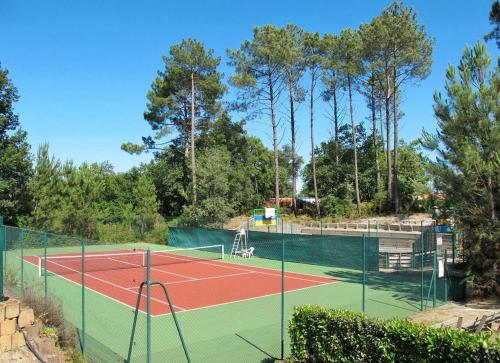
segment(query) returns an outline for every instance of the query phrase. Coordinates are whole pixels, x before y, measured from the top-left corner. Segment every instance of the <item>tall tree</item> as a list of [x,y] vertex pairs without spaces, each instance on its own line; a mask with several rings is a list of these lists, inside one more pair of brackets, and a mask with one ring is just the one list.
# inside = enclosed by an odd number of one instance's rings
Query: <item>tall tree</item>
[[153,227],[159,216],[158,211],[159,205],[157,200],[156,189],[152,179],[146,174],[142,174],[139,178],[136,186],[134,189],[135,203],[136,205],[135,212],[140,221],[140,230],[142,236],[146,228],[150,229]]
[[400,112],[398,108],[400,102],[398,98],[405,84],[411,81],[417,82],[426,78],[430,73],[431,69],[434,40],[428,36],[424,27],[418,23],[415,11],[407,7],[401,1],[394,1],[389,7],[385,9],[380,17],[381,25],[385,29],[384,36],[378,39],[378,45],[390,51],[390,76],[392,93],[392,111],[394,132],[393,153],[394,162],[393,167],[394,179],[393,186],[394,210],[398,213],[400,208],[399,197],[398,163],[399,125]]
[[[148,100],[147,107],[144,117],[155,132],[154,137],[143,137],[143,145],[128,143],[121,145],[124,150],[133,153],[138,153],[151,150],[163,150],[175,140],[177,145],[184,149],[186,159],[190,158],[191,176],[191,203],[196,206],[197,198],[196,165],[195,150],[195,138],[197,131],[209,127],[210,123],[220,110],[222,96],[226,89],[222,82],[222,74],[216,70],[220,62],[220,57],[214,57],[214,51],[206,48],[201,42],[193,39],[184,39],[180,44],[170,47],[169,56],[163,56],[164,67],[153,82],[147,96]],[[176,130],[179,137],[165,141],[165,137],[169,135]]]
[[240,90],[239,97],[240,103],[244,109],[254,111],[254,115],[264,115],[270,117],[273,141],[275,183],[275,205],[279,208],[280,200],[280,177],[277,112],[276,107],[284,86],[283,77],[283,64],[286,51],[283,46],[284,30],[270,25],[266,25],[260,28],[253,28],[253,39],[245,41],[237,51],[228,50],[229,64],[235,68],[235,73],[231,78],[231,83]]
[[354,182],[356,205],[359,216],[361,213],[361,204],[359,186],[359,177],[356,132],[356,124],[353,105],[353,89],[355,89],[363,72],[363,67],[361,55],[361,39],[358,31],[346,29],[340,33],[339,38],[338,50],[339,54],[339,72],[345,80],[345,86],[347,90],[349,99],[349,110],[351,122],[352,141],[354,154],[354,170],[355,178]]
[[304,101],[304,91],[300,82],[303,75],[305,66],[304,61],[304,55],[303,50],[304,34],[303,30],[292,24],[285,26],[285,34],[283,48],[286,52],[283,61],[284,79],[287,85],[288,91],[290,120],[291,140],[291,163],[292,185],[292,199],[294,214],[297,210],[296,196],[297,192],[297,177],[298,173],[296,145],[297,128],[296,121],[296,109],[298,104]]
[[363,46],[362,51],[364,61],[366,64],[367,73],[362,83],[364,96],[367,100],[369,110],[371,114],[372,128],[372,135],[374,156],[376,168],[376,174],[377,192],[379,192],[381,187],[381,182],[380,165],[378,156],[377,127],[377,111],[380,107],[377,105],[378,95],[381,93],[378,88],[380,73],[377,52],[375,48],[377,43],[377,37],[376,28],[368,24],[361,26],[360,31]]
[[49,155],[49,145],[45,143],[39,146],[34,168],[34,174],[30,181],[30,190],[33,197],[33,208],[28,222],[31,227],[42,230],[49,231],[54,231],[55,225],[56,214],[62,203],[61,192],[62,194],[62,180],[61,165],[60,161]]
[[321,39],[319,33],[304,33],[304,50],[305,62],[309,75],[310,82],[309,93],[310,125],[311,162],[316,213],[318,217],[321,215],[320,204],[318,192],[316,173],[316,158],[314,136],[314,105],[316,100],[315,91],[318,80],[320,76],[321,67],[323,59],[321,45]]
[[500,70],[498,65],[490,72],[491,59],[484,44],[478,44],[473,48],[466,48],[458,68],[449,65],[446,75],[446,97],[436,92],[434,109],[438,122],[437,134],[423,133],[422,144],[437,153],[438,157],[431,167],[435,187],[442,192],[451,205],[455,208],[458,228],[464,232],[464,250],[469,270],[469,276],[473,281],[478,294],[500,294],[500,226],[498,220],[498,210],[500,203],[500,146]]
[[497,0],[493,2],[492,7],[490,11],[489,16],[490,23],[494,26],[493,30],[486,35],[485,36],[485,41],[494,40],[495,40],[498,48],[500,48],[500,1],[498,0]]
[[4,223],[17,223],[19,217],[29,214],[30,204],[30,198],[28,186],[28,182],[31,175],[31,161],[29,152],[30,148],[26,140],[28,134],[21,129],[18,115],[14,112],[14,104],[18,101],[19,97],[16,88],[9,78],[7,70],[2,68],[0,63],[0,213],[4,218]]
[[321,43],[323,57],[322,66],[322,81],[325,86],[325,90],[323,94],[324,101],[331,101],[332,103],[334,129],[335,151],[335,161],[338,165],[339,161],[340,146],[339,139],[339,128],[340,124],[339,111],[339,99],[338,92],[341,86],[338,70],[339,66],[338,36],[330,34],[326,34]]

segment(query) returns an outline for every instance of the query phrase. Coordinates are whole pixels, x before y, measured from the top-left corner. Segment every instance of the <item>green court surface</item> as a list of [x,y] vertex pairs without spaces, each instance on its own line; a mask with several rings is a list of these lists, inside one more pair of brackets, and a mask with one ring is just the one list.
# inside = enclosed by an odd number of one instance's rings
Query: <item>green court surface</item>
[[[192,362],[253,362],[272,361],[281,355],[281,294],[188,311],[181,311],[177,315]],[[99,293],[85,289],[84,299],[85,325],[85,351],[90,360],[101,362],[122,362],[127,356],[134,312],[132,308]],[[285,262],[286,271],[333,278],[336,282],[296,291],[286,292],[284,298],[285,328],[295,305],[313,304],[328,307],[362,311],[363,305],[363,292],[362,275],[361,271],[297,263]],[[367,315],[384,318],[408,316],[419,311],[421,293],[427,294],[429,290],[430,276],[425,275],[425,285],[421,291],[421,272],[389,272],[367,272],[365,288],[365,311]],[[151,318],[152,362],[184,362],[185,358],[171,314]],[[50,275],[46,278],[48,295],[57,298],[63,306],[67,321],[82,332],[82,286],[56,275]],[[146,314],[139,313],[136,333],[132,348],[132,362],[146,362]],[[23,285],[44,294],[45,277],[39,276],[38,267],[25,262],[23,268]],[[166,246],[139,243],[116,245],[94,245],[85,247],[87,252],[130,248],[159,250],[170,249]],[[231,258],[226,255],[224,261],[237,264],[270,268],[280,270],[282,262],[254,257],[249,259]],[[6,275],[16,275],[19,282],[22,261],[19,250],[6,251]],[[47,254],[68,253],[80,253],[79,246],[69,247],[49,247]],[[24,256],[43,254],[43,249],[23,249]],[[285,332],[285,356],[289,354],[289,339]],[[174,306],[176,296],[172,296]]]

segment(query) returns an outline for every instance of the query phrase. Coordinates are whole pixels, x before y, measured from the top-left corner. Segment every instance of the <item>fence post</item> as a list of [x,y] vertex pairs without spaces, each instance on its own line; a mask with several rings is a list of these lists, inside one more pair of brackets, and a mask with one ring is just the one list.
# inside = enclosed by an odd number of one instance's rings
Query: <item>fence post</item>
[[436,246],[436,250],[434,251],[433,252],[433,273],[434,277],[433,292],[433,308],[437,307],[436,306],[437,285],[438,276],[437,267],[437,244]]
[[444,253],[444,300],[446,304],[448,300],[448,285],[447,266],[447,251],[445,248]]
[[4,265],[3,251],[5,250],[6,238],[6,228],[3,224],[3,219],[0,215],[0,301],[4,301],[5,300],[4,291],[4,274],[3,263]]
[[363,249],[362,254],[362,261],[363,265],[362,266],[363,270],[362,281],[362,311],[365,312],[365,295],[366,275],[366,254],[365,247],[366,243],[365,236],[363,233],[362,246]]
[[390,259],[389,254],[387,251],[385,254],[385,268],[388,269],[390,268]]
[[48,292],[48,287],[47,282],[48,284],[47,273],[47,251],[48,237],[46,232],[45,231],[43,239],[44,253],[44,297],[47,298]]
[[424,245],[424,236],[423,221],[421,221],[421,228],[420,249],[420,270],[421,274],[420,289],[420,293],[421,311],[425,310],[424,309],[423,301],[424,291],[424,269],[423,271],[424,263],[423,247]]
[[81,289],[82,319],[82,353],[85,357],[86,339],[86,333],[85,302],[85,242],[82,238],[81,245],[81,285],[82,291]]
[[452,236],[452,259],[453,265],[455,264],[456,254],[456,247],[457,249],[456,240],[456,235],[453,231]]
[[281,310],[281,339],[280,343],[281,353],[281,360],[285,359],[284,358],[284,349],[285,327],[285,319],[284,315],[285,303],[285,244],[283,230],[283,225],[282,223],[281,254]]
[[147,269],[146,273],[147,289],[147,363],[151,363],[152,359],[151,352],[151,294],[151,281],[150,277],[151,272],[150,267],[150,249],[148,248],[146,253]]
[[21,291],[20,293],[23,298],[24,296],[24,231],[22,228],[20,231],[20,251],[21,257],[20,255],[21,272],[21,276],[20,280],[21,286]]

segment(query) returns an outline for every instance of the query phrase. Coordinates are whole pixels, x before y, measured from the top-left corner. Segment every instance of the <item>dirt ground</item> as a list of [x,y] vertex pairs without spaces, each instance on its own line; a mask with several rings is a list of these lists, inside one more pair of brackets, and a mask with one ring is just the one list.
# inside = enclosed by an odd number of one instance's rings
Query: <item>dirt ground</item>
[[20,349],[8,352],[5,352],[0,355],[0,363],[10,363],[31,362],[39,362],[38,360],[31,352],[27,347],[22,347]]
[[489,315],[495,312],[500,312],[500,300],[478,300],[465,304],[450,303],[444,306],[428,310],[424,312],[416,314],[410,317],[409,320],[427,325],[432,325],[441,323],[454,318],[463,317],[465,322],[472,319],[480,318],[484,315]]

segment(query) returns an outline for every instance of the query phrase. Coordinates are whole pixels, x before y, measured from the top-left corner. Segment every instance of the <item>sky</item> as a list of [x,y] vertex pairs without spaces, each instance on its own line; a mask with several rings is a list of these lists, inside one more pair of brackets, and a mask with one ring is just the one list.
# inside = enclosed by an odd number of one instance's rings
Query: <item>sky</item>
[[[151,135],[150,127],[142,117],[146,107],[146,94],[162,63],[161,56],[167,54],[170,46],[178,43],[184,38],[197,38],[222,58],[220,69],[227,81],[233,70],[227,65],[226,48],[236,49],[245,40],[251,38],[253,27],[269,24],[280,26],[293,22],[308,31],[324,33],[338,33],[345,28],[356,28],[379,14],[391,1],[343,0],[310,0],[304,1],[282,0],[182,1],[74,0],[0,0],[0,60],[2,67],[8,69],[21,98],[16,107],[22,126],[28,133],[33,153],[41,143],[48,142],[52,153],[58,158],[78,163],[108,161],[120,172],[151,159],[151,154],[129,155],[120,149],[121,143],[129,141],[139,143],[142,136]],[[418,138],[423,128],[434,131],[436,123],[432,109],[434,92],[443,90],[446,68],[449,63],[457,64],[465,45],[473,45],[491,29],[488,18],[492,0],[417,0],[404,2],[416,10],[420,22],[435,41],[432,71],[430,76],[418,84],[407,85],[404,91],[404,101],[401,107],[405,114],[400,127],[400,137],[408,141]],[[303,104],[298,113],[298,153],[307,161],[310,154],[307,104]],[[318,102],[315,135],[316,142],[326,141],[331,135],[332,126],[323,103]],[[247,124],[248,132],[261,138],[266,145],[271,147],[269,122],[262,120]],[[356,121],[361,122],[368,116],[364,100],[357,96],[355,104]],[[281,143],[289,142],[286,119],[282,119]],[[492,42],[487,46],[494,59],[500,54]]]

